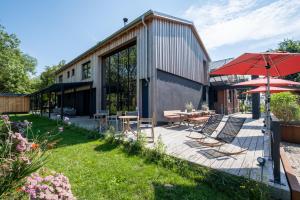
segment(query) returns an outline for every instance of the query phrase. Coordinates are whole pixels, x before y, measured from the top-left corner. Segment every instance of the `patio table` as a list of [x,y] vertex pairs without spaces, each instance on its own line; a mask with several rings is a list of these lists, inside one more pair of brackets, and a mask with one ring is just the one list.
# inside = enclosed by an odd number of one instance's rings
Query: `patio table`
[[138,119],[138,116],[134,116],[129,115],[125,116],[119,116],[119,119],[123,120],[122,121],[123,127],[122,134],[126,135],[125,134],[129,135],[127,134],[130,132],[137,136],[137,133],[136,133],[131,129],[130,124],[130,120],[135,119],[139,120]]
[[197,111],[193,111],[191,112],[176,112],[176,114],[180,115],[181,121],[180,119],[180,124],[186,120],[186,122],[188,123],[188,127],[190,122],[189,119],[189,118],[196,115],[200,115],[202,112]]

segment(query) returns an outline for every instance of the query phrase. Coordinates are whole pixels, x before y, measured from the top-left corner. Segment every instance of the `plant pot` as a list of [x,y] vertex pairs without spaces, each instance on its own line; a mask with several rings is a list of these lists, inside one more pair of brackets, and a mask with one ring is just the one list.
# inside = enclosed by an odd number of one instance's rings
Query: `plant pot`
[[281,124],[281,137],[282,141],[293,143],[300,144],[300,123],[295,123],[293,124]]

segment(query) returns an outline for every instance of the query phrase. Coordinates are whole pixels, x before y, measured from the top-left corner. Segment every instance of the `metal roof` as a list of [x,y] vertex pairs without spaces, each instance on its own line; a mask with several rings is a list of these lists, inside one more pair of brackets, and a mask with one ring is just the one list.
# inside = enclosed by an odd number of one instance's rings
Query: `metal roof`
[[88,82],[78,82],[62,83],[56,83],[48,87],[35,92],[29,95],[34,95],[40,93],[54,92],[58,92],[61,91],[62,87],[65,91],[66,90],[79,87],[84,86],[90,85],[94,82],[90,81]]
[[138,23],[141,23],[143,17],[146,18],[150,16],[159,17],[164,18],[164,19],[177,22],[191,26],[193,30],[195,33],[195,35],[199,42],[203,50],[209,61],[211,61],[210,57],[198,33],[193,23],[193,22],[183,19],[169,15],[151,10],[149,10],[137,18],[115,32],[89,49],[72,60],[66,64],[56,71],[56,74],[62,71],[78,61],[82,59],[86,56],[94,52],[99,48],[112,39],[121,33],[131,28]]
[[25,96],[26,96],[26,94],[22,94],[10,93],[0,93],[0,96],[5,96],[12,97]]
[[[232,85],[236,83],[246,81],[250,79],[251,77],[252,76],[242,75],[225,75],[217,76],[213,75],[215,76],[210,76],[210,84],[213,86],[223,86],[228,85],[226,86]],[[211,62],[209,66],[209,70],[210,72],[221,67],[226,64],[233,60],[235,58],[226,58],[228,59],[224,59],[216,61]]]

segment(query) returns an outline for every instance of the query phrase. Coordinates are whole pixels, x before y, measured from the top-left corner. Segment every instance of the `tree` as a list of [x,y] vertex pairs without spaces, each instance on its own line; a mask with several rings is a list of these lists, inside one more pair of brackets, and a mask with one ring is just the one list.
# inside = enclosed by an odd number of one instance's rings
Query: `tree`
[[36,59],[22,52],[19,47],[20,41],[15,34],[10,34],[6,32],[4,27],[0,25],[0,85],[0,92],[24,93],[28,93],[32,92],[31,81],[31,77],[35,72],[35,68],[37,64]]
[[[283,40],[285,41],[279,43],[277,51],[281,51],[293,53],[300,53],[300,40],[296,41],[288,39]],[[292,81],[296,81],[300,82],[300,73],[296,73],[296,74],[289,75],[284,78]]]
[[55,72],[61,67],[65,65],[65,60],[61,60],[57,65],[50,66],[46,66],[44,72],[43,71],[39,77],[39,81],[38,79],[36,84],[37,84],[36,88],[37,90],[45,88],[55,83]]

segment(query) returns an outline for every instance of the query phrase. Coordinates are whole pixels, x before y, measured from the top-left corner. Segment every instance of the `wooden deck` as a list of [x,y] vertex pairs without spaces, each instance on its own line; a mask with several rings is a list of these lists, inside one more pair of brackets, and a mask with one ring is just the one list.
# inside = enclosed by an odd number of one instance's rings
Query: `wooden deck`
[[[171,127],[167,126],[155,127],[155,140],[157,141],[159,137],[165,145],[167,154],[198,164],[239,176],[244,176],[260,182],[262,181],[275,189],[277,195],[281,195],[285,199],[289,199],[289,190],[285,173],[282,166],[282,177],[281,177],[283,185],[275,184],[269,180],[273,180],[272,162],[268,160],[269,152],[269,137],[264,135],[261,131],[263,124],[263,119],[255,120],[252,119],[250,114],[237,114],[234,116],[247,118],[237,136],[231,144],[223,145],[219,150],[229,152],[234,152],[239,151],[242,149],[247,149],[247,151],[241,154],[233,156],[224,156],[215,152],[213,148],[206,148],[200,145],[193,139],[187,137],[190,133],[185,126],[178,127],[178,126]],[[257,165],[257,157],[265,157],[267,161],[263,168]],[[217,135],[217,132],[221,130],[229,116],[225,116],[215,132],[212,136]],[[199,137],[200,133],[191,133],[193,137]]]

